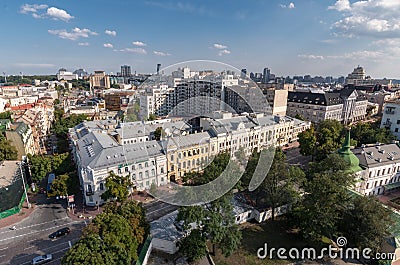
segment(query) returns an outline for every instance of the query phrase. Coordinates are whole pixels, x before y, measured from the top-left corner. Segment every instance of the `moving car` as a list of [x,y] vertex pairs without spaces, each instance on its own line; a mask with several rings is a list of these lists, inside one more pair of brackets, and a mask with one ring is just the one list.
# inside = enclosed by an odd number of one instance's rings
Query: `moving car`
[[33,257],[31,264],[33,265],[37,265],[46,263],[52,260],[52,254],[48,254],[44,255],[38,256],[34,258]]
[[66,235],[70,233],[70,229],[69,227],[65,227],[65,228],[60,229],[53,233],[49,235],[49,238],[53,239]]

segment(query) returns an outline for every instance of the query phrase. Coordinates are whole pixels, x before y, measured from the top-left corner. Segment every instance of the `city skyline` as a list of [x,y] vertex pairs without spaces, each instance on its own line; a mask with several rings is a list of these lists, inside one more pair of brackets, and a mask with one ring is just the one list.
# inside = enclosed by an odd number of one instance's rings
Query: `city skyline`
[[284,1],[219,2],[205,1],[151,1],[129,2],[100,0],[96,1],[38,1],[32,2],[4,0],[2,4],[2,21],[4,25],[13,25],[3,28],[3,37],[0,71],[9,74],[54,74],[62,67],[72,71],[82,67],[90,72],[101,70],[116,73],[124,64],[132,66],[132,72],[154,73],[158,62],[164,67],[184,61],[200,59],[218,61],[229,64],[239,69],[245,68],[250,72],[261,72],[265,66],[278,76],[297,75],[345,76],[358,65],[363,66],[367,74],[374,78],[400,78],[395,69],[400,60],[400,21],[395,15],[400,9],[400,2],[388,0],[351,1],[345,0],[314,1],[310,0]]

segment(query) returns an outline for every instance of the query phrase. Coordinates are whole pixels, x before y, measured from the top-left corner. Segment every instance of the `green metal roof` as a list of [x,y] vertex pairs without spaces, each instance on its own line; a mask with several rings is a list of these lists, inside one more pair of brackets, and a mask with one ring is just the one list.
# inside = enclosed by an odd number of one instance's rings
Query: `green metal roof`
[[384,185],[385,190],[389,190],[400,187],[400,182],[395,182],[397,183],[392,183]]
[[364,170],[359,166],[359,160],[357,156],[349,149],[351,148],[350,141],[350,131],[349,129],[346,135],[345,141],[341,149],[338,150],[338,154],[347,162],[350,164],[350,168],[349,171],[351,171],[353,173]]

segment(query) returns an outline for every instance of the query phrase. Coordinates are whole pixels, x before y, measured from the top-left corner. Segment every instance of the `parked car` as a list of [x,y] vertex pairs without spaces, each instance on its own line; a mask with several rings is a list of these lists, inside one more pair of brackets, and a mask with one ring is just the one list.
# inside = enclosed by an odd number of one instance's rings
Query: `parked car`
[[33,265],[37,265],[46,263],[52,260],[53,259],[52,254],[48,254],[44,255],[38,256],[32,259],[31,264]]
[[70,229],[69,227],[65,227],[65,228],[60,229],[53,233],[49,235],[49,238],[53,239],[66,235],[70,233]]

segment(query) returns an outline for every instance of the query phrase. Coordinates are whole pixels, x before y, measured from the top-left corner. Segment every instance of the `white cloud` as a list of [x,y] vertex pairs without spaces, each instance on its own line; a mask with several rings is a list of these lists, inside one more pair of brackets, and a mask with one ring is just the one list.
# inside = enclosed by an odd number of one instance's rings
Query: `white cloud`
[[20,13],[25,14],[33,13],[37,13],[39,11],[37,10],[46,9],[48,6],[44,4],[35,4],[31,5],[27,4],[23,4],[20,9]]
[[16,63],[15,66],[22,67],[33,67],[44,68],[48,68],[55,67],[55,65],[54,64],[42,63]]
[[170,56],[171,54],[159,51],[153,51],[154,54],[160,56]]
[[147,46],[147,44],[140,41],[135,41],[131,43],[133,44],[133,45],[141,47]]
[[324,60],[328,59],[337,60],[341,60],[348,59],[356,61],[363,60],[373,60],[382,59],[383,55],[385,54],[381,51],[365,50],[360,50],[362,51],[358,51],[346,53],[339,55],[322,55],[306,54],[302,54],[298,55],[299,58],[313,60]]
[[177,11],[185,13],[197,14],[202,15],[211,16],[215,16],[215,15],[212,10],[207,9],[203,6],[200,6],[190,3],[184,1],[180,2],[172,3],[174,2],[160,1],[145,1],[145,4],[163,9],[168,10]]
[[55,35],[63,39],[76,40],[80,38],[87,38],[92,35],[99,35],[95,32],[85,28],[84,29],[76,28],[75,28],[71,30],[73,31],[68,32],[68,31],[64,29],[62,30],[48,30],[48,31],[50,34]]
[[116,50],[113,51],[123,52],[134,53],[143,54],[147,54],[147,51],[145,49],[141,48],[126,48],[122,49]]
[[77,44],[80,46],[87,46],[91,45],[87,42],[81,42]]
[[117,34],[117,32],[113,30],[105,30],[105,34],[115,37]]
[[106,43],[102,45],[104,46],[102,47],[109,48],[113,48],[113,45],[110,43]]
[[295,4],[292,2],[291,2],[287,5],[283,4],[279,4],[280,7],[283,8],[294,9],[295,8]]
[[341,19],[335,22],[331,27],[335,32],[335,34],[350,37],[367,36],[392,38],[393,37],[400,37],[400,19],[398,15],[400,11],[400,1],[394,0],[367,0],[357,1],[351,4],[348,0],[337,0],[335,5],[327,7],[329,9],[333,9],[343,13],[344,18]]
[[299,58],[306,59],[314,60],[318,59],[320,60],[324,60],[324,56],[320,55],[308,54],[302,54],[298,55]]
[[337,0],[335,4],[332,6],[328,6],[328,10],[336,10],[342,12],[342,11],[346,11],[351,9],[349,0]]
[[225,54],[230,54],[231,52],[229,50],[225,49],[220,51],[219,51],[218,55],[221,56]]
[[57,7],[51,7],[47,9],[47,13],[46,14],[50,17],[56,20],[59,20],[68,21],[74,17],[67,13],[65,10],[56,8]]
[[[25,14],[31,14],[32,16],[33,17],[37,19],[42,18],[50,18],[56,20],[62,20],[67,22],[75,17],[69,14],[65,10],[54,7],[49,7],[48,9],[48,6],[44,4],[33,4],[35,5],[23,4],[20,9],[20,13]],[[44,9],[47,9],[46,12],[41,11]]]
[[218,49],[225,49],[228,47],[226,45],[222,45],[222,44],[215,43],[213,46]]

